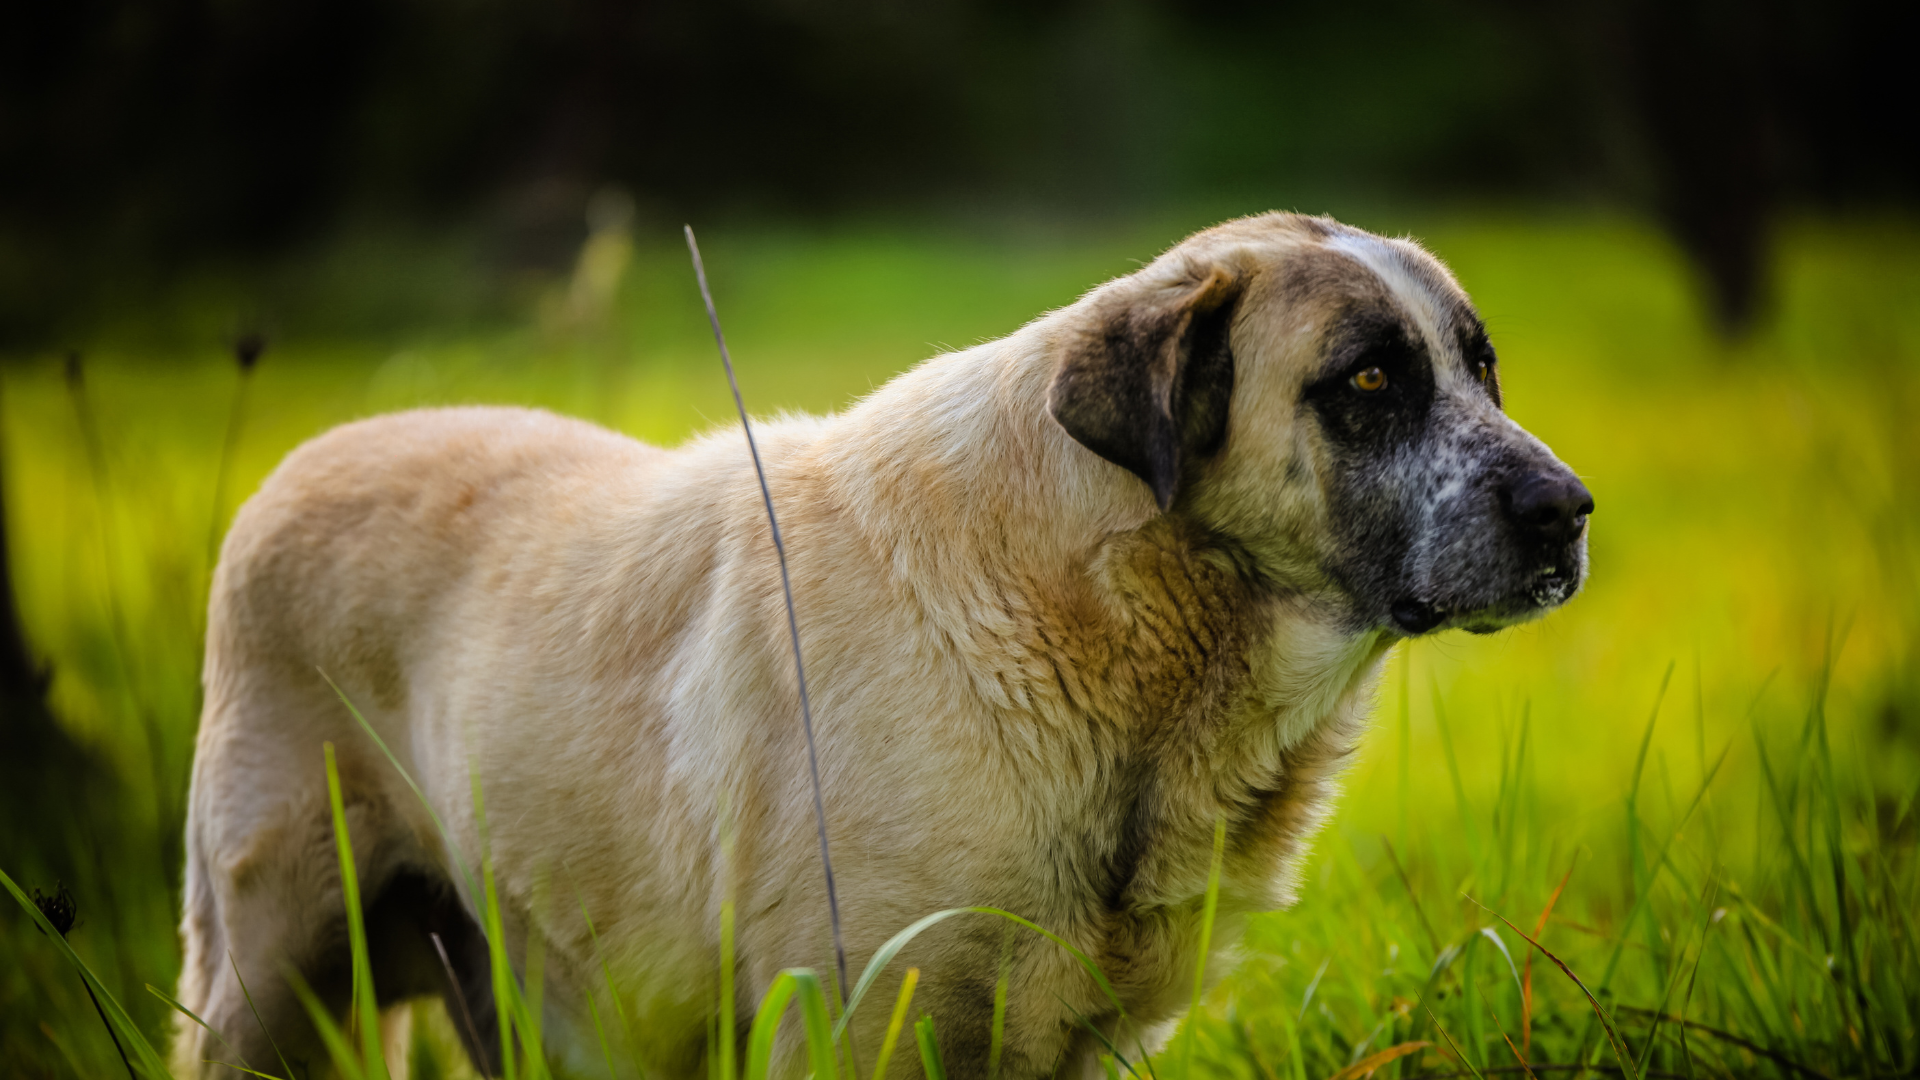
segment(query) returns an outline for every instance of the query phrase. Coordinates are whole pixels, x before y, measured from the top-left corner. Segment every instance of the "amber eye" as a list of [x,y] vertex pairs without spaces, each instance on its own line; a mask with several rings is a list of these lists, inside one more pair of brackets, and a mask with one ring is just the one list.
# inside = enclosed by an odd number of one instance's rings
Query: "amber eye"
[[1354,387],[1364,392],[1371,393],[1381,391],[1387,384],[1387,376],[1381,368],[1376,366],[1365,369],[1352,376],[1351,382]]
[[1477,366],[1477,374],[1478,378],[1481,383],[1486,383],[1489,377],[1492,366],[1485,361],[1480,361]]

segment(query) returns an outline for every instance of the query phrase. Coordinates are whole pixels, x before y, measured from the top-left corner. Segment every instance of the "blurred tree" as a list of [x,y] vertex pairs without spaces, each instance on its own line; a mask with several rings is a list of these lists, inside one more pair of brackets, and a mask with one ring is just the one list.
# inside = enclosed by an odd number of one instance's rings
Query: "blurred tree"
[[1911,203],[1920,192],[1920,142],[1914,127],[1920,101],[1911,79],[1901,77],[1909,44],[1920,29],[1920,9],[1912,5],[1796,2],[1792,0],[1610,0],[1589,5],[1589,28],[1599,27],[1588,52],[1626,106],[1648,162],[1647,190],[1639,192],[1700,270],[1715,324],[1731,337],[1748,331],[1764,307],[1769,226],[1782,201]]
[[1752,325],[1763,299],[1768,221],[1778,182],[1778,116],[1769,99],[1775,90],[1777,31],[1766,5],[1715,0],[1637,0],[1628,9],[1631,52],[1622,66],[1642,128],[1658,159],[1657,212],[1707,281],[1711,313],[1723,334],[1739,335]]
[[0,513],[0,820],[6,823],[4,834],[13,846],[0,854],[6,868],[29,882],[45,877],[50,888],[55,879],[73,881],[85,870],[74,862],[89,823],[100,767],[56,718],[47,702],[48,673],[34,658],[22,629],[15,600],[7,540],[8,520]]

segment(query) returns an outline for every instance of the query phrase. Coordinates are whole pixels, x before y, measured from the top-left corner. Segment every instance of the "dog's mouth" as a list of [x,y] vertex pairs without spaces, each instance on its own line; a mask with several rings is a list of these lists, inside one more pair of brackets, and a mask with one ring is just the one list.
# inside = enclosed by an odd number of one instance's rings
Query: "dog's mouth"
[[1490,603],[1474,604],[1455,604],[1409,595],[1392,602],[1388,614],[1391,628],[1405,637],[1414,637],[1456,627],[1477,634],[1491,634],[1540,617],[1568,601],[1579,589],[1584,577],[1579,558],[1570,558],[1542,566],[1514,592]]
[[1389,614],[1391,622],[1400,633],[1408,637],[1417,636],[1433,631],[1445,623],[1448,617],[1446,612],[1429,602],[1411,597],[1406,597],[1392,603]]

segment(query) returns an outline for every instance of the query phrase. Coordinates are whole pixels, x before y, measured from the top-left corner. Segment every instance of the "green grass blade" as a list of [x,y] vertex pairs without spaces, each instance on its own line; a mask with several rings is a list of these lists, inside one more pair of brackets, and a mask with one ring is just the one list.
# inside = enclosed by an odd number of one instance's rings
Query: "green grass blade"
[[1436,1030],[1442,1037],[1453,1051],[1455,1056],[1465,1067],[1468,1073],[1476,1080],[1485,1080],[1484,1075],[1473,1060],[1461,1050],[1444,1027],[1433,1014],[1430,1008],[1426,1008],[1426,1014]]
[[1463,949],[1461,965],[1462,994],[1460,1007],[1465,1029],[1466,1048],[1462,1056],[1470,1068],[1485,1065],[1485,1031],[1482,1016],[1483,1006],[1478,977],[1479,958],[1481,937],[1476,934],[1468,938]]
[[1298,1033],[1298,1024],[1284,1008],[1278,1012],[1286,1033],[1288,1053],[1288,1065],[1292,1080],[1307,1080],[1305,1057]]
[[[989,914],[1009,920],[1043,936],[1070,954],[1093,978],[1105,996],[1115,1009],[1118,1022],[1124,1024],[1130,1021],[1124,1006],[1113,986],[1095,962],[1082,951],[1058,935],[1022,917],[1001,909],[989,907],[975,907],[968,910],[978,913]],[[1152,1063],[1144,1048],[1144,1036],[1136,1030],[1136,1044],[1149,1077],[1154,1075]]]
[[969,908],[952,908],[935,912],[916,921],[894,935],[877,950],[866,966],[849,996],[848,1003],[835,1028],[836,1038],[843,1032],[852,1014],[873,984],[902,949],[922,932],[949,918],[974,911]]
[[1024,918],[1001,909],[990,907],[973,907],[964,910],[976,913],[989,914],[1009,920],[1042,936],[1069,953],[1092,977],[1102,992],[1114,1006],[1121,1016],[1125,1016],[1124,1006],[1114,988],[1095,962],[1082,951],[1058,935]]
[[856,983],[845,1011],[833,1029],[837,1039],[844,1031],[854,1010],[886,967],[905,946],[921,933],[946,919],[964,914],[987,914],[1008,920],[1040,935],[1069,953],[1094,980],[1101,991],[1124,1019],[1125,1009],[1116,992],[1102,971],[1084,952],[1054,933],[1024,918],[998,908],[979,906],[946,909],[926,916],[897,933],[877,950]]
[[1397,726],[1397,771],[1398,818],[1397,846],[1405,850],[1408,843],[1412,759],[1411,710],[1411,673],[1413,658],[1413,642],[1409,640],[1399,646],[1400,671]]
[[1212,854],[1203,906],[1199,947],[1196,957],[1193,987],[1187,1018],[1188,1036],[1184,1061],[1184,1072],[1191,1077],[1193,1049],[1198,1034],[1193,1029],[1197,1021],[1204,989],[1204,981],[1214,922],[1216,915],[1224,850],[1226,826],[1225,816],[1217,818]]
[[1517,1003],[1524,995],[1524,990],[1518,968],[1509,950],[1504,941],[1492,926],[1480,928],[1480,934],[1491,942],[1505,960],[1509,968]]
[[164,1063],[129,1015],[28,896],[9,876],[0,870],[0,882],[28,914],[38,929],[51,940],[68,964],[76,971],[95,997],[106,1020],[131,1055],[139,1070],[155,1080],[171,1077]]
[[39,1026],[42,1034],[58,1051],[68,1066],[77,1077],[85,1078],[91,1075],[90,1070],[81,1064],[72,1049],[54,1030],[48,1022],[42,1021]]
[[1087,1031],[1108,1050],[1109,1054],[1120,1062],[1130,1074],[1136,1071],[1115,1043],[1088,1018],[1055,994],[1055,1000],[1068,1010],[1078,1024]]
[[[1781,831],[1781,844],[1791,857],[1792,864],[1808,905],[1814,904],[1815,891],[1812,872],[1801,846],[1797,841],[1797,830],[1794,825],[1795,785],[1783,785],[1773,768],[1760,722],[1756,717],[1753,723],[1753,732],[1757,756],[1765,786],[1764,791],[1770,798],[1779,820]],[[1815,919],[1813,923],[1821,937],[1819,952],[1829,951],[1827,930],[1823,920]]]
[[[1677,979],[1668,979],[1660,1001],[1653,1013],[1652,1023],[1636,1065],[1637,1071],[1644,1076],[1651,1065],[1661,1025],[1665,1020],[1673,989],[1677,984]],[[1700,959],[1705,953],[1705,935],[1710,924],[1711,898],[1702,908],[1701,925],[1698,932],[1699,944],[1688,982],[1689,999],[1691,994],[1693,976],[1697,975]],[[1680,1037],[1685,1050],[1685,1025],[1680,1028]],[[1678,955],[1684,957],[1685,951],[1684,947]]]
[[808,1047],[808,1058],[815,1080],[833,1080],[839,1070],[824,989],[818,977],[811,969],[795,968],[782,971],[774,980],[761,1002],[749,1034],[746,1080],[767,1080],[772,1070],[773,1042],[787,1007],[797,996]]
[[624,1002],[617,988],[594,923],[584,903],[584,899],[576,890],[576,898],[596,956],[599,961],[604,983],[625,1037],[630,1055],[630,1063],[634,1065],[636,1075],[644,1075],[638,1064],[638,1044],[624,1006]]
[[1634,1060],[1619,1037],[1616,1026],[1594,995],[1562,959],[1516,926],[1499,913],[1486,908],[1475,901],[1476,906],[1481,906],[1559,967],[1587,998],[1595,1015],[1605,1030],[1624,1075],[1630,1080],[1638,1080],[1639,1074],[1634,1065]]
[[[1425,983],[1415,1000],[1417,1005],[1423,1006],[1429,999],[1452,964],[1464,951],[1462,944],[1456,943],[1444,947],[1434,962]],[[1428,1014],[1423,1009],[1412,1012],[1408,1035],[1404,1041],[1418,1041],[1424,1032]]]
[[774,979],[763,997],[750,1030],[744,1080],[767,1080],[770,1074],[773,1042],[782,1014],[798,988],[790,972],[783,972]]
[[352,848],[344,813],[343,799],[333,743],[327,741],[323,746],[330,809],[341,876],[341,885],[348,929],[353,1003],[361,1035],[364,1073],[368,1080],[387,1080],[388,1074],[381,1043],[378,1005],[373,984],[361,900]]
[[211,1063],[249,1075],[263,1078],[263,1080],[279,1080],[279,1078],[244,1066],[222,1061],[212,1061]]
[[249,990],[240,973],[235,959],[229,951],[229,961],[235,975],[236,980],[249,1007],[250,1012],[273,1049],[286,1077],[291,1080],[295,1074],[273,1036],[261,1017]]
[[[1652,887],[1649,870],[1645,861],[1642,818],[1639,812],[1639,794],[1658,718],[1675,669],[1675,663],[1670,661],[1662,677],[1638,750],[1625,797],[1627,828],[1628,861],[1632,885],[1637,898],[1644,896]],[[1633,909],[1635,916],[1623,925],[1623,935],[1633,930],[1636,925],[1646,922],[1657,943],[1657,928],[1650,925],[1650,912],[1642,919],[1643,905],[1637,902]]]
[[[352,701],[324,671],[318,673],[335,692],[352,716],[408,785],[432,819],[448,855],[465,886],[468,897],[477,897],[489,911],[482,918],[495,985],[495,1001],[502,1042],[502,1060],[507,1080],[518,1080],[521,1062],[512,1051],[517,1034],[528,1076],[535,1080],[548,1074],[542,1049],[536,986],[532,1004],[515,977],[503,943],[504,923],[498,916],[498,901],[490,866],[484,867],[484,881],[477,881],[462,857],[459,846],[423,790]],[[484,806],[477,772],[471,776],[477,816],[484,826]]]
[[1850,884],[1846,852],[1842,836],[1845,815],[1841,805],[1838,776],[1834,768],[1828,730],[1825,703],[1830,684],[1835,646],[1831,645],[1819,679],[1819,689],[1812,707],[1818,753],[1813,764],[1819,786],[1826,797],[1816,805],[1824,826],[1838,935],[1839,976],[1846,989],[1836,996],[1849,1023],[1857,1025],[1865,1045],[1860,1048],[1862,1057],[1870,1060],[1874,1048],[1881,1042],[1869,991],[1860,976],[1860,953],[1851,898],[1858,892]]
[[1473,874],[1481,870],[1481,848],[1478,830],[1465,789],[1437,680],[1432,685],[1432,702],[1435,719],[1455,796],[1461,825]]
[[[947,1080],[947,1073],[938,1047],[933,1018],[925,1015],[915,1026],[915,1033],[926,1080]],[[1109,1061],[1110,1076],[1112,1067]]]
[[1436,962],[1443,951],[1443,946],[1424,908],[1394,844],[1382,835],[1382,845],[1401,883],[1410,906],[1425,934]]
[[791,969],[801,1010],[813,1080],[834,1080],[839,1071],[830,1015],[825,990],[819,978],[809,969]]
[[296,968],[289,965],[282,969],[283,976],[308,1014],[329,1054],[344,1080],[371,1080],[367,1075],[347,1036],[340,1028],[332,1013],[314,992]]
[[[536,929],[527,934],[523,951],[523,975],[518,981],[522,1001],[516,1005],[520,1013],[520,1041],[529,1076],[542,1078],[548,1073],[545,1064],[543,1042],[544,1034],[545,936]],[[529,927],[536,928],[544,921],[540,913],[546,910],[546,887],[544,874],[536,874],[529,922]]]
[[[498,916],[498,900],[489,866],[484,868],[484,881],[477,881],[461,855],[459,846],[425,793],[350,698],[323,670],[318,672],[409,787],[431,817],[469,897],[478,898],[491,912],[483,914],[482,922],[494,975],[496,1011],[501,1031],[503,1067],[508,1080],[518,1080],[519,1062],[512,1049],[516,1034],[520,1042],[529,1078],[547,1076],[536,1000],[531,1006],[513,973],[504,948],[502,920]],[[477,772],[471,775],[476,814],[484,832],[484,804]],[[622,1009],[622,1026],[628,1026]]]
[[1298,1018],[1304,1020],[1307,1013],[1326,971],[1331,963],[1333,957],[1329,956],[1322,961],[1304,992]]
[[1495,897],[1506,897],[1513,876],[1521,833],[1518,823],[1519,807],[1523,790],[1530,739],[1530,702],[1524,704],[1512,755],[1502,754],[1496,799],[1494,825],[1499,874],[1494,893]]
[[[1633,901],[1622,924],[1622,936],[1615,943],[1597,986],[1601,992],[1607,991],[1611,986],[1626,948],[1628,932],[1639,923],[1640,914],[1651,902],[1654,880],[1669,863],[1674,843],[1706,796],[1732,748],[1729,742],[1711,768],[1703,777],[1696,793],[1652,864],[1646,882],[1635,882]],[[1576,1056],[1584,1062],[1591,1039],[1593,1017],[1583,1023]]]
[[477,882],[462,858],[458,845],[428,797],[374,728],[343,691],[324,670],[315,669],[334,691],[349,712],[399,774],[431,817],[450,858],[458,871],[470,897],[478,895]]
[[[151,994],[191,1020],[214,1037],[226,1049],[245,1065],[245,1061],[224,1038],[222,1034],[190,1009],[157,987],[149,983],[145,988]],[[250,1067],[244,1071],[253,1072]]]
[[987,1076],[989,1080],[998,1080],[1000,1057],[1002,1049],[1011,969],[1012,947],[1012,925],[1003,928],[1003,940],[994,992],[990,1033]]
[[521,1000],[505,946],[504,927],[491,858],[482,784],[477,770],[470,770],[470,781],[482,851],[481,875],[484,934],[488,947],[491,980],[495,999],[495,1009],[501,1047],[504,1080],[517,1080],[519,1071],[514,1050],[514,1040],[521,1013]]
[[886,1072],[907,1016],[911,999],[919,978],[919,968],[909,968],[905,976],[876,1061],[873,1076],[875,1080],[885,1080]]
[[584,994],[597,1044],[602,1052],[610,1080],[618,1080],[618,1075],[611,1049],[594,996],[590,990]]
[[721,1080],[735,1080],[735,1054],[736,1034],[734,966],[734,925],[735,911],[733,901],[730,897],[722,902],[720,916],[720,944],[721,960],[719,977],[720,987],[718,1010],[719,1016],[718,1061]]

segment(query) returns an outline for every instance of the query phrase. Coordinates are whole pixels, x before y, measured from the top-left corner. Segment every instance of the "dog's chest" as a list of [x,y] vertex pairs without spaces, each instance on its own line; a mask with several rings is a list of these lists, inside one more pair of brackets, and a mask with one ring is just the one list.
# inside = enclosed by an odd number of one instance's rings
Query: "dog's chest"
[[[1311,724],[1275,713],[1260,695],[1261,681],[1250,676],[1238,689],[1213,738],[1191,742],[1181,754],[1165,739],[1142,739],[1114,746],[1072,812],[1036,839],[1022,896],[1007,903],[1069,939],[1095,961],[1134,1020],[1147,1024],[1179,1012],[1193,989],[1206,892],[1215,852],[1216,828],[1221,827],[1219,901],[1211,938],[1215,952],[1236,940],[1247,913],[1290,903],[1298,866],[1335,793],[1335,775],[1358,734],[1362,695],[1333,695],[1339,704]],[[1097,1020],[1112,1015],[1112,1004],[1059,949],[1036,938],[1022,957],[1034,975],[1026,1007],[1057,1020],[1063,1033],[1079,1029],[1076,1014]]]
[[1075,899],[1082,913],[1109,921],[1160,921],[1168,909],[1196,902],[1206,889],[1218,842],[1225,890],[1250,902],[1280,899],[1273,883],[1286,872],[1282,853],[1318,823],[1315,812],[1331,793],[1330,781],[1357,740],[1367,701],[1364,673],[1347,663],[1325,677],[1333,685],[1286,710],[1266,698],[1264,681],[1250,672],[1223,684],[1218,700],[1193,702],[1194,716],[1172,718],[1162,727],[1115,740],[1094,752],[1076,800],[1060,814],[1058,830],[1045,840],[1051,880],[1078,882]]
[[[970,892],[1059,933],[1098,964],[1132,1015],[1146,1020],[1171,1014],[1190,993],[1217,826],[1224,825],[1217,946],[1232,940],[1244,912],[1281,906],[1289,899],[1292,871],[1332,795],[1332,775],[1357,732],[1369,659],[1379,655],[1375,638],[1355,634],[1326,606],[1262,582],[1237,553],[1164,517],[1137,531],[1110,539],[1084,566],[1048,581],[1005,581],[973,608],[989,615],[955,638],[973,682],[970,699],[987,704],[986,755],[969,754],[996,774],[980,786],[1006,801],[998,821],[1023,824],[990,838],[967,832],[965,820],[982,820],[975,800],[954,804],[955,829],[980,839]],[[1096,1019],[1113,1011],[1073,958],[1037,938],[1019,948],[1029,1014],[1077,1030],[1073,1012]]]
[[1106,550],[1097,581],[1112,591],[1035,633],[1026,714],[1008,722],[1035,724],[1050,745],[1027,768],[1025,792],[1038,812],[1029,850],[1014,857],[1024,867],[1022,898],[1036,915],[1071,929],[1131,997],[1156,1000],[1174,981],[1191,976],[1198,916],[1212,863],[1216,826],[1224,825],[1222,911],[1280,906],[1287,898],[1290,870],[1332,793],[1331,776],[1357,736],[1369,673],[1381,650],[1372,636],[1356,636],[1310,604],[1264,591],[1223,559],[1162,537]]

